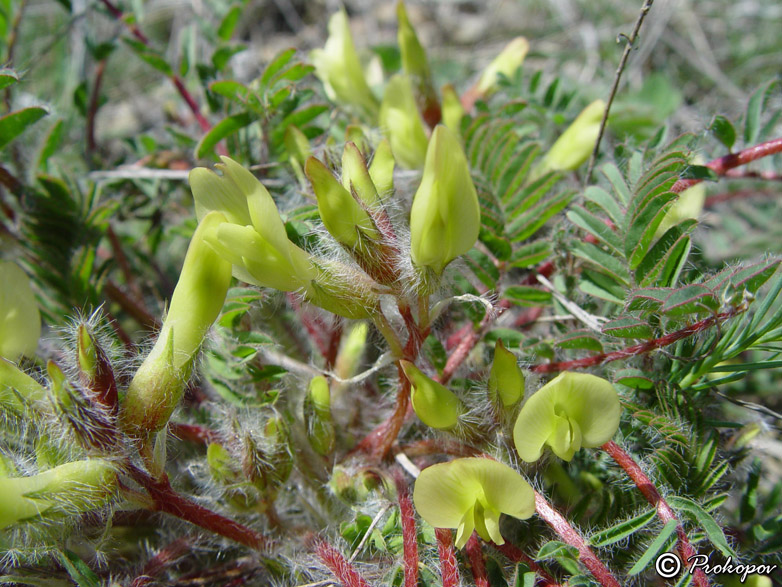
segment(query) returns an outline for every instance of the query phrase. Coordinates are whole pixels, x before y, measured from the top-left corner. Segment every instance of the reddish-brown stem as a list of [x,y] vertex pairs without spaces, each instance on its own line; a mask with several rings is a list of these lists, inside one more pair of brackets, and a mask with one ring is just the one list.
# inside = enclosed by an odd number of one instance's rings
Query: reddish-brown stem
[[438,549],[438,554],[440,562],[440,568],[443,581],[443,587],[459,587],[460,583],[460,577],[454,549],[451,529],[436,528],[435,533]]
[[620,583],[591,550],[582,536],[569,523],[540,493],[535,492],[536,512],[560,537],[563,541],[577,549],[581,561],[603,587],[620,587]]
[[482,549],[475,532],[472,533],[465,546],[466,551],[474,581],[476,587],[489,587],[489,583]]
[[751,171],[736,169],[731,169],[725,172],[724,176],[733,179],[763,180],[764,181],[782,181],[782,174],[771,171]]
[[343,332],[343,325],[341,321],[337,319],[337,321],[332,326],[330,330],[328,344],[326,353],[324,357],[325,359],[325,367],[328,371],[332,369],[336,360]]
[[175,422],[169,422],[169,430],[174,437],[196,444],[207,444],[219,442],[219,434],[215,431],[201,426]]
[[425,456],[435,454],[447,454],[459,457],[471,457],[480,455],[482,451],[454,440],[442,439],[426,439],[417,441],[401,446],[401,451],[405,453],[408,457],[414,457]]
[[561,587],[552,577],[530,557],[520,549],[514,545],[507,542],[505,544],[499,545],[492,543],[491,546],[506,556],[511,562],[523,562],[534,572],[543,579],[543,583],[544,587]]
[[463,338],[454,351],[448,358],[442,373],[437,379],[441,384],[446,384],[450,379],[458,368],[464,361],[475,346],[481,339],[494,320],[505,310],[501,307],[497,312],[487,311],[478,328],[474,330],[465,336]]
[[416,587],[418,583],[418,566],[419,562],[417,537],[415,515],[412,501],[410,497],[409,487],[400,472],[394,478],[397,490],[402,528],[403,544],[404,576],[404,587]]
[[111,280],[107,280],[103,288],[104,292],[110,300],[115,302],[126,312],[138,322],[143,327],[147,330],[154,331],[159,329],[160,325],[156,318],[151,315],[139,302],[128,295],[115,283]]
[[144,471],[130,464],[128,471],[133,479],[147,491],[154,503],[154,510],[163,512],[174,516],[217,534],[254,549],[265,549],[269,544],[269,540],[259,533],[235,521],[191,501],[173,490],[165,473],[160,479],[156,479]]
[[[690,543],[684,528],[669,505],[660,494],[656,487],[630,455],[612,440],[601,447],[627,474],[650,504],[656,508],[658,516],[664,524],[675,519],[677,526],[678,548],[682,561],[690,561],[696,552]],[[694,582],[698,587],[708,587],[710,583],[709,579],[700,568],[696,568],[693,576]]]
[[603,353],[575,360],[549,363],[533,366],[530,371],[540,373],[552,373],[575,369],[592,367],[606,363],[647,353],[653,350],[670,345],[680,340],[707,329],[737,314],[737,309],[731,311],[715,314],[680,330],[670,333],[659,338],[650,340],[624,349],[607,353]]
[[295,294],[288,292],[287,299],[298,316],[309,335],[311,340],[314,342],[322,356],[327,358],[329,351],[328,344],[324,339],[323,325],[321,321],[312,318],[309,314],[306,308],[301,305]]
[[321,540],[316,544],[316,553],[321,560],[341,583],[345,587],[370,587],[369,583],[365,580],[355,568],[348,562],[338,550],[325,541]]
[[95,75],[87,111],[85,131],[86,131],[86,150],[88,163],[91,159],[91,155],[96,150],[95,131],[95,120],[99,104],[100,89],[105,71],[107,61],[105,58],[97,62],[95,69]]
[[179,538],[170,543],[153,556],[145,565],[140,575],[135,578],[131,584],[131,587],[142,587],[155,581],[157,577],[161,575],[164,570],[175,563],[183,556],[189,552],[191,548],[191,539],[187,538]]
[[[707,163],[706,166],[715,171],[718,175],[723,176],[727,174],[729,170],[746,164],[761,158],[782,152],[782,138],[776,138],[745,149],[736,153],[731,153]],[[677,181],[670,190],[675,193],[679,193],[690,187],[699,183],[704,180],[698,179],[681,179]]]
[[[172,73],[169,78],[191,111],[203,132],[207,132],[213,128],[200,111],[198,104],[185,86],[181,78],[177,75]],[[124,23],[133,36],[146,46],[150,46],[150,41],[141,31],[138,26],[128,21],[121,10],[109,0],[101,0],[113,17]]]

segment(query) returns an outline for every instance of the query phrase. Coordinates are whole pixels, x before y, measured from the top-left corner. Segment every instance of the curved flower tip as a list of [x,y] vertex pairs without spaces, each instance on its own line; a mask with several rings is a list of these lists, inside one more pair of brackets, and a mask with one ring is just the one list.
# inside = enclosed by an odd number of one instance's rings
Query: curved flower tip
[[500,75],[510,78],[522,64],[529,50],[529,44],[525,37],[517,37],[510,42],[503,50],[486,68],[482,74],[477,84],[478,93],[483,96],[487,96],[496,91],[498,84],[498,79]]
[[596,100],[587,106],[557,140],[545,156],[538,171],[538,175],[551,171],[573,171],[582,165],[591,155],[598,137],[600,126],[606,105],[603,100]]
[[425,128],[414,96],[412,83],[408,75],[397,74],[390,79],[385,89],[380,109],[379,119],[381,129],[389,141],[395,160],[403,167],[409,169],[420,169],[424,164],[426,158],[428,140]]
[[463,547],[475,529],[484,540],[501,545],[505,543],[499,529],[499,515],[503,513],[519,519],[529,518],[535,511],[534,490],[516,471],[501,463],[485,458],[464,458],[428,467],[422,471],[415,484],[413,499],[418,512],[424,520],[436,528],[457,528],[456,548]]
[[488,383],[489,396],[496,404],[499,400],[504,408],[510,407],[520,400],[524,393],[525,378],[517,363],[515,355],[503,347],[502,340],[498,339],[495,346],[495,352]]
[[31,356],[35,353],[41,333],[41,322],[39,310],[28,278],[24,271],[14,263],[0,261],[0,356],[15,361],[21,356]]
[[515,445],[520,456],[524,461],[532,462],[541,457],[544,446],[548,445],[557,456],[567,461],[571,460],[576,451],[583,447],[589,448],[600,446],[612,438],[618,428],[621,411],[619,398],[612,384],[606,380],[590,374],[564,372],[545,385],[524,403],[515,424],[513,433]]

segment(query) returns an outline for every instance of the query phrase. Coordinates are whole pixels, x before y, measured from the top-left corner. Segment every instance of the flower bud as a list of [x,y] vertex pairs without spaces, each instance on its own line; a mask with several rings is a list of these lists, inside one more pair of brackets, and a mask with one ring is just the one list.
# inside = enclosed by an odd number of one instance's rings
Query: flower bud
[[590,374],[564,372],[545,385],[525,402],[514,425],[513,437],[519,455],[524,461],[533,462],[540,458],[545,445],[549,446],[556,455],[568,462],[580,448],[600,446],[610,440],[618,428],[621,412],[621,407],[618,396],[612,384],[604,379]]
[[519,368],[514,354],[504,348],[502,342],[499,338],[496,343],[494,357],[489,377],[488,386],[489,396],[495,405],[501,404],[505,408],[512,406],[522,398],[524,393],[524,376]]
[[411,254],[414,264],[421,269],[428,268],[438,275],[454,258],[467,252],[476,243],[480,228],[480,210],[477,196],[467,161],[457,136],[445,126],[439,125],[433,133],[426,155],[426,161],[421,182],[412,202],[410,225],[411,235]]
[[211,212],[203,218],[193,236],[157,342],[132,379],[124,401],[122,418],[125,428],[134,435],[150,435],[162,429],[182,397],[187,380],[191,374],[196,357],[207,332],[220,313],[231,280],[231,265],[215,252],[205,239],[206,234],[215,230],[227,220],[220,212]]
[[599,132],[600,125],[605,109],[605,102],[597,99],[585,108],[557,140],[545,156],[535,174],[539,176],[550,171],[573,171],[582,165],[589,157],[593,151]]
[[292,124],[287,126],[283,140],[290,163],[299,182],[303,184],[305,180],[303,169],[306,160],[311,154],[311,150],[309,141],[302,131]]
[[393,175],[395,163],[391,150],[390,142],[384,138],[378,145],[368,169],[369,174],[381,200],[385,198],[392,193],[394,188],[393,181]]
[[401,364],[405,374],[411,385],[411,399],[414,410],[421,421],[432,428],[443,429],[450,429],[456,426],[460,415],[465,411],[463,404],[455,394],[439,383],[426,376],[413,363],[402,360]]
[[529,42],[523,37],[517,37],[507,44],[500,54],[485,68],[476,86],[476,90],[480,96],[487,97],[497,90],[498,80],[500,75],[510,78],[521,66],[529,50]]
[[77,339],[77,363],[79,370],[80,381],[92,394],[92,399],[116,416],[118,406],[118,393],[112,366],[106,354],[97,342],[87,326],[83,323],[78,326]]
[[380,110],[380,125],[381,129],[389,141],[394,158],[403,167],[410,169],[420,169],[423,165],[426,157],[428,138],[416,104],[410,79],[406,75],[397,74],[391,78],[386,86]]
[[377,190],[371,178],[364,157],[354,142],[348,142],[345,146],[342,159],[342,185],[349,192],[357,197],[367,208],[372,209],[377,207],[379,203],[379,198]]
[[[312,185],[318,200],[318,206],[321,218],[329,233],[340,243],[350,249],[363,247],[367,239],[374,240],[379,239],[379,234],[372,220],[367,213],[356,200],[336,179],[328,168],[321,161],[311,156],[307,161],[305,171]],[[371,182],[367,174],[366,180]]]
[[275,415],[267,420],[264,430],[265,435],[270,447],[268,451],[269,473],[277,485],[280,485],[288,479],[292,471],[294,463],[293,458],[289,449],[289,434],[287,426],[285,422],[281,416]]
[[434,88],[426,53],[418,38],[416,33],[408,18],[404,3],[400,0],[397,5],[398,31],[397,37],[400,50],[403,69],[412,82],[417,103],[425,121],[432,127],[440,121],[440,108]]
[[460,136],[461,130],[461,121],[466,112],[454,88],[450,83],[442,87],[442,114],[443,124],[456,134]]
[[6,261],[0,261],[0,356],[15,361],[21,356],[34,356],[41,332],[41,323],[39,310],[28,278],[24,271],[14,263]]
[[304,422],[306,427],[308,439],[313,449],[319,454],[325,456],[333,452],[335,445],[335,432],[330,407],[330,395],[329,384],[324,376],[316,376],[310,382],[303,408]]
[[359,151],[364,156],[368,156],[370,149],[369,143],[364,131],[360,125],[350,124],[346,126],[345,135],[345,142],[347,143],[351,142],[355,144]]
[[33,521],[43,516],[50,518],[54,516],[75,516],[103,506],[110,501],[116,486],[116,470],[110,462],[98,458],[67,463],[29,477],[0,477],[0,494],[3,498],[0,502],[0,529],[25,521]]
[[328,25],[329,36],[324,48],[312,51],[310,55],[317,75],[323,83],[326,92],[330,100],[355,108],[370,121],[374,120],[377,114],[378,104],[367,82],[350,32],[347,15],[344,8],[331,17]]

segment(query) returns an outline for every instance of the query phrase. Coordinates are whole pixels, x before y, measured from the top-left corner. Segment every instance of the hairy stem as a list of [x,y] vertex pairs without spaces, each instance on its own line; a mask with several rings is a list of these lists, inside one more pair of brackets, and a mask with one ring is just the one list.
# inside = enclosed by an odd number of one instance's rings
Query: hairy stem
[[506,542],[505,544],[499,545],[492,543],[493,548],[505,555],[511,562],[523,562],[544,581],[544,586],[549,587],[561,587],[550,574],[541,567],[529,556],[513,544]]
[[[656,508],[658,516],[664,524],[674,519],[677,523],[678,548],[682,561],[688,561],[696,554],[681,523],[669,505],[661,495],[655,486],[629,454],[613,441],[609,441],[601,447],[628,475],[648,502]],[[696,568],[694,574],[694,583],[699,587],[707,587],[711,584],[702,569]]]
[[440,563],[440,568],[443,581],[443,587],[460,587],[460,577],[454,549],[451,530],[440,528],[435,528],[435,535],[437,540],[438,552]]
[[264,549],[268,546],[270,541],[263,535],[237,522],[196,503],[174,491],[165,473],[158,479],[130,464],[128,471],[133,479],[143,487],[148,492],[154,503],[154,510],[169,514],[256,550]]
[[148,584],[155,582],[158,577],[169,567],[176,563],[182,557],[190,552],[192,545],[192,539],[188,538],[179,538],[170,543],[155,554],[144,566],[140,575],[135,578],[131,584],[131,587],[143,587]]
[[404,576],[404,587],[416,587],[418,583],[418,567],[419,561],[415,514],[412,501],[410,497],[409,488],[401,473],[394,476],[398,497],[402,528],[403,544]]
[[[782,138],[776,138],[745,149],[736,153],[731,153],[707,163],[706,166],[715,171],[718,175],[723,176],[727,175],[730,170],[762,158],[782,152]],[[703,181],[702,179],[681,179],[676,181],[671,189],[672,192],[679,193]]]
[[465,549],[470,565],[474,581],[476,587],[489,587],[489,583],[482,548],[474,531],[466,543]]
[[338,550],[325,541],[321,540],[317,544],[315,549],[318,556],[321,560],[341,583],[345,587],[370,587],[369,583],[360,574],[343,556]]
[[701,332],[734,316],[739,312],[736,308],[726,312],[715,314],[680,330],[668,334],[656,339],[651,340],[616,351],[606,353],[602,353],[579,359],[537,365],[532,367],[531,371],[539,373],[554,373],[574,369],[593,367],[601,364],[644,354],[656,349],[670,345],[680,340]]

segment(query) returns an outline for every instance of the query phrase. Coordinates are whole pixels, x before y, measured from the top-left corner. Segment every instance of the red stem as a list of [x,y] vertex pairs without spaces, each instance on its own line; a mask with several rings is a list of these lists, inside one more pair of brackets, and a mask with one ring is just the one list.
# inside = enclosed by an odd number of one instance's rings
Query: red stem
[[415,515],[412,501],[410,497],[409,487],[400,473],[394,477],[397,490],[402,528],[403,544],[404,576],[404,587],[416,587],[418,583],[418,567],[419,561]]
[[159,479],[154,478],[144,471],[130,464],[128,470],[132,478],[145,488],[154,502],[154,511],[160,511],[174,516],[239,543],[254,549],[263,549],[267,547],[270,541],[264,536],[241,524],[191,501],[174,490],[165,474]]
[[472,533],[466,544],[465,548],[467,556],[469,560],[474,582],[476,587],[489,587],[489,583],[482,549],[475,532]]
[[620,587],[620,583],[596,556],[589,547],[584,539],[557,510],[552,507],[540,493],[535,492],[536,509],[538,514],[565,542],[578,550],[580,559],[597,580],[604,587]]
[[706,329],[736,315],[738,310],[733,309],[727,312],[718,313],[682,329],[654,339],[616,351],[594,355],[589,357],[567,361],[549,363],[533,366],[530,371],[540,373],[554,373],[574,369],[592,367],[606,363],[647,353],[651,351],[674,343]]
[[346,560],[340,552],[325,541],[321,540],[316,544],[316,553],[321,560],[341,583],[345,587],[370,587],[369,583],[365,580],[355,568]]
[[[748,148],[736,153],[731,153],[707,163],[706,166],[715,171],[718,175],[723,176],[727,174],[729,170],[746,164],[758,159],[782,152],[782,138],[776,138]],[[681,179],[677,181],[670,190],[675,193],[679,193],[690,187],[699,183],[704,180],[698,179]]]
[[140,575],[135,578],[131,584],[131,587],[143,587],[148,584],[154,582],[159,575],[168,567],[175,563],[191,549],[191,538],[179,538],[170,543],[162,549],[146,563]]
[[460,583],[460,577],[454,549],[451,530],[440,528],[435,528],[435,534],[437,541],[441,573],[443,580],[443,587],[459,587]]
[[[696,553],[689,541],[686,533],[678,518],[669,505],[660,494],[656,487],[629,454],[613,441],[609,441],[601,447],[629,476],[649,503],[657,509],[657,515],[664,524],[674,519],[677,523],[678,549],[682,561],[689,561]],[[699,587],[707,587],[711,584],[702,569],[696,568],[694,575],[694,582]]]
[[96,64],[95,77],[90,98],[87,114],[86,123],[86,149],[88,160],[91,159],[91,155],[94,151],[96,147],[95,134],[95,119],[99,105],[100,88],[105,70],[106,64],[106,59],[102,59]]
[[476,345],[483,337],[486,331],[490,326],[503,312],[504,308],[500,307],[497,312],[492,312],[488,310],[477,329],[473,330],[464,336],[452,354],[449,356],[442,373],[436,380],[442,384],[446,384]]
[[169,430],[174,437],[194,443],[199,444],[207,444],[219,442],[219,434],[215,431],[202,426],[176,422],[169,422]]

